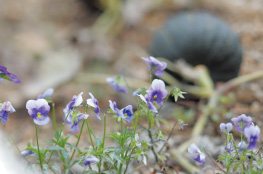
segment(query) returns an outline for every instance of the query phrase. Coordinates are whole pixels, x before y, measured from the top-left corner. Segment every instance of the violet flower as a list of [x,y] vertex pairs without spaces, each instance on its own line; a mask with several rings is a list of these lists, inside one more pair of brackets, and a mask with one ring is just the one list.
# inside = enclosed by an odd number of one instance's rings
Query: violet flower
[[260,132],[261,132],[259,127],[257,126],[255,126],[251,125],[250,127],[246,128],[245,127],[244,134],[248,141],[248,145],[247,149],[250,150],[255,149],[257,146],[257,141],[261,140],[260,139]]
[[74,95],[72,98],[72,100],[68,103],[66,107],[68,111],[69,113],[69,111],[74,109],[74,107],[76,107],[80,105],[81,105],[81,104],[83,101],[82,95],[83,93],[82,91],[78,96]]
[[86,159],[85,157],[84,164],[85,167],[90,164],[99,162],[99,159],[97,157],[93,156],[88,156]]
[[121,92],[126,93],[128,92],[125,86],[123,77],[122,76],[118,76],[114,78],[107,78],[106,81],[108,83],[113,87],[116,92]]
[[162,80],[156,79],[154,79],[150,87],[146,92],[147,92],[147,95],[144,97],[149,100],[149,102],[153,103],[155,100],[161,107],[163,104],[163,100],[167,97],[168,93],[166,89],[165,88],[165,84]]
[[190,145],[188,149],[188,152],[192,154],[195,153],[193,154],[198,154],[197,156],[193,158],[194,160],[202,164],[203,166],[205,163],[205,157],[206,157],[204,153],[200,151],[200,150],[196,145],[195,143],[194,143]]
[[147,63],[149,70],[153,72],[156,76],[163,76],[163,72],[165,68],[166,70],[167,64],[166,62],[162,62],[155,58],[151,56],[148,58],[146,58],[142,57],[143,60]]
[[234,124],[235,126],[235,130],[237,130],[239,132],[244,133],[244,129],[248,127],[250,127],[250,126],[252,123],[252,118],[247,116],[244,114],[241,115],[236,118],[232,118],[231,120]]
[[219,127],[220,127],[221,132],[225,133],[229,133],[232,129],[233,127],[232,123],[228,123],[224,124],[226,123],[221,123]]
[[7,68],[1,65],[0,66],[0,79],[4,79],[12,81],[15,83],[21,83],[20,79],[14,74],[7,71]]
[[247,146],[245,141],[241,141],[238,145],[237,147],[239,148],[239,152],[242,152],[245,147],[246,149],[246,145]]
[[50,110],[50,106],[49,106],[47,101],[44,99],[40,99],[36,100],[31,100],[27,101],[26,106],[26,107],[28,110],[29,115],[33,118],[35,124],[40,125],[44,125],[48,123],[50,119],[49,120],[48,114]]
[[140,163],[141,161],[145,164],[143,165],[147,165],[147,157],[145,155],[141,155],[141,158],[139,159],[137,159],[137,163]]
[[52,88],[48,88],[43,94],[39,95],[37,99],[41,99],[50,98],[52,95],[54,91],[54,89]]
[[79,130],[79,125],[78,123],[83,119],[87,119],[89,115],[85,114],[83,114],[78,111],[72,110],[74,111],[72,111],[69,113],[66,114],[70,114],[65,118],[67,118],[65,122],[66,124],[71,125],[71,132],[74,133],[78,132]]
[[229,142],[228,141],[226,148],[225,146],[225,151],[226,149],[228,153],[231,153],[234,149],[233,145]]
[[89,93],[89,95],[92,97],[89,99],[87,99],[87,104],[92,107],[93,107],[95,113],[98,119],[101,120],[101,117],[99,115],[100,109],[98,105],[98,100],[91,94],[93,93]]
[[153,111],[154,113],[158,113],[158,110],[156,108],[153,104],[153,103],[148,100],[148,97],[147,100],[144,96],[140,94],[141,95],[137,95],[141,98],[141,100],[147,104],[149,109]]
[[132,107],[133,106],[129,105],[124,108],[120,110],[118,109],[115,100],[113,103],[110,99],[109,101],[110,107],[113,112],[115,112],[115,114],[119,117],[120,117],[129,122],[131,122],[133,119],[133,114]]
[[31,150],[23,150],[21,153],[21,155],[25,157],[31,155],[31,154],[35,154],[36,153]]
[[5,102],[4,102],[1,107],[0,116],[0,117],[2,124],[5,124],[7,122],[8,118],[8,112],[12,113],[16,111],[15,110],[12,105],[9,101]]

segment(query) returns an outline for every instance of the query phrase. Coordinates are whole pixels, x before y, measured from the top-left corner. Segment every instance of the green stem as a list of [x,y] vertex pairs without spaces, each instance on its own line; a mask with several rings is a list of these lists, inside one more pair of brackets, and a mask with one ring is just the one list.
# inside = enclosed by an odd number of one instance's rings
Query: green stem
[[250,172],[252,172],[253,164],[252,166],[253,158],[253,151],[251,150],[250,164]]
[[[78,147],[79,142],[80,140],[80,136],[81,138],[83,128],[86,120],[83,120],[80,132],[78,138],[78,139],[75,146]],[[70,159],[70,162],[72,160],[76,150],[75,148]]]
[[88,120],[86,120],[86,124],[88,131],[90,139],[93,149],[94,149],[94,145],[91,134],[90,127],[89,128]]
[[[121,142],[121,146],[122,150],[121,153],[121,157],[123,157],[124,141],[123,143],[124,138],[123,131],[123,120],[121,117],[121,137],[122,135]],[[121,174],[122,169],[123,165],[124,164],[120,164],[119,170],[119,174]]]
[[[69,112],[68,113],[62,125],[62,127],[59,133],[59,135],[55,144],[55,147],[58,143],[60,138],[65,125],[65,123],[71,111]],[[51,159],[52,155],[53,155],[54,151],[52,151],[48,160],[47,163],[48,164]]]
[[41,154],[39,149],[39,145],[38,136],[37,125],[35,124],[36,133],[37,145],[39,158],[41,170],[42,174],[43,172],[43,167],[42,163]]
[[104,114],[104,126],[103,139],[103,149],[104,147],[106,134],[106,116]]
[[52,102],[52,114],[54,127],[56,134],[57,132],[57,127],[55,113],[55,104],[56,103]]
[[134,137],[136,132],[138,120],[138,115],[136,115],[135,121],[136,119],[135,123],[134,132]]

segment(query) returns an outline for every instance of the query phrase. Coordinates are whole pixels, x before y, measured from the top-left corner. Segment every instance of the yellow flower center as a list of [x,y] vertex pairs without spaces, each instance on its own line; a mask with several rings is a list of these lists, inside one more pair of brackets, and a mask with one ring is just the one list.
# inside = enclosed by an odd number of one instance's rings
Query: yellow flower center
[[41,118],[41,113],[37,113],[37,117]]
[[124,117],[128,117],[129,116],[125,113]]
[[155,101],[157,99],[157,95],[156,94],[153,98]]

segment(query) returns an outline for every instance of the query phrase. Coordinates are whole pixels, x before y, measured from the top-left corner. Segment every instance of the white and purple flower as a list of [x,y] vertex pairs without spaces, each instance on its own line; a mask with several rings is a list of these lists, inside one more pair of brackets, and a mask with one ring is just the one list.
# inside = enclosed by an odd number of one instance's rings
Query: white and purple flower
[[142,154],[144,155],[142,155],[137,159],[137,163],[140,163],[141,161],[145,164],[143,165],[147,165],[147,159],[146,155]]
[[36,153],[31,150],[23,150],[21,153],[21,155],[25,157],[31,155]]
[[247,149],[250,150],[255,149],[257,146],[257,141],[260,141],[260,132],[261,132],[259,127],[257,126],[251,125],[250,127],[246,128],[245,127],[244,133],[245,137],[246,137],[248,142],[248,146]]
[[158,111],[152,102],[149,101],[147,97],[147,99],[141,94],[137,95],[141,98],[141,100],[147,104],[149,109],[153,111],[154,113],[158,113]]
[[72,98],[72,100],[68,103],[66,107],[68,111],[69,113],[69,111],[74,109],[74,107],[76,107],[80,105],[81,105],[81,104],[83,101],[82,95],[83,93],[82,91],[78,96],[74,95]]
[[90,164],[99,162],[99,159],[97,157],[93,156],[88,156],[86,159],[85,157],[84,164],[85,167]]
[[65,122],[67,123],[65,124],[71,125],[71,132],[74,133],[78,132],[79,130],[79,125],[78,123],[83,119],[87,119],[89,115],[85,114],[83,114],[78,111],[72,110],[74,111],[72,111],[69,113],[66,114],[70,114],[65,118],[67,118]]
[[128,92],[125,86],[124,80],[122,76],[118,76],[114,78],[107,78],[106,81],[108,83],[113,87],[116,92],[121,92],[126,93]]
[[16,111],[15,110],[12,105],[9,101],[5,102],[4,102],[1,107],[0,113],[0,117],[2,124],[5,124],[7,122],[8,118],[8,112],[12,113]]
[[252,122],[252,118],[248,116],[247,116],[244,114],[241,115],[236,118],[232,118],[231,120],[234,124],[235,126],[235,130],[240,131],[238,132],[244,133],[244,129],[248,127],[253,124]]
[[229,142],[228,142],[226,147],[225,148],[229,154],[230,153],[234,150],[234,149],[233,145]]
[[229,133],[232,129],[233,127],[232,123],[228,123],[224,124],[226,123],[221,123],[219,127],[220,127],[221,132],[225,133]]
[[98,100],[91,94],[93,93],[89,93],[89,95],[92,97],[89,99],[87,99],[87,104],[92,107],[93,107],[95,113],[98,119],[101,120],[101,117],[99,115],[100,109],[98,105]]
[[166,62],[162,62],[151,56],[148,59],[148,57],[146,58],[142,57],[143,60],[147,63],[149,70],[153,72],[156,76],[163,76],[163,72],[165,68],[166,70],[167,64]]
[[52,88],[48,88],[43,94],[39,95],[37,99],[41,99],[50,98],[54,92],[54,89]]
[[118,109],[115,100],[113,103],[110,99],[109,101],[109,104],[112,111],[116,113],[115,114],[119,117],[120,117],[129,122],[131,122],[133,119],[133,115],[132,106],[130,105],[126,106],[126,107],[120,110]]
[[147,100],[152,103],[155,101],[161,106],[163,105],[163,100],[167,97],[168,93],[166,89],[165,88],[165,84],[162,80],[156,79],[154,79],[149,89],[146,91],[147,93],[145,97],[146,99]]
[[14,82],[15,83],[21,83],[20,79],[14,74],[7,71],[7,68],[1,65],[0,66],[0,80],[3,79],[9,80]]
[[246,149],[246,145],[247,146],[245,141],[241,141],[238,145],[237,147],[239,148],[239,152],[242,152],[245,147]]
[[50,119],[49,120],[48,114],[50,110],[50,106],[49,106],[47,101],[44,99],[40,99],[36,100],[31,100],[27,101],[26,106],[26,107],[28,110],[29,115],[33,118],[35,124],[40,125],[44,125],[48,123]]
[[197,156],[193,158],[194,160],[202,164],[203,166],[205,163],[205,159],[206,157],[204,153],[200,151],[200,150],[195,143],[194,143],[190,145],[188,149],[188,152],[192,154],[198,154]]

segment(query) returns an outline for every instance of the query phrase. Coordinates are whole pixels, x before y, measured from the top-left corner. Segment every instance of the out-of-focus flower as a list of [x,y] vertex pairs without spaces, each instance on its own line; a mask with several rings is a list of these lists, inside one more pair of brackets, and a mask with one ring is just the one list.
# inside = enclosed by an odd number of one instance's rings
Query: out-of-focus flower
[[9,101],[5,102],[4,102],[1,107],[0,113],[0,117],[2,124],[5,124],[7,122],[8,118],[8,112],[12,113],[16,111],[15,110],[12,105]]
[[246,128],[245,127],[244,134],[248,141],[248,145],[247,149],[250,150],[255,149],[257,146],[257,141],[260,141],[260,132],[261,132],[259,127],[257,126],[255,126],[251,125],[250,127]]
[[125,86],[124,80],[122,76],[118,76],[114,78],[107,78],[106,81],[108,83],[113,87],[116,92],[120,92],[127,93],[127,90]]
[[99,159],[97,157],[93,156],[88,156],[86,159],[85,157],[84,164],[85,167],[90,164],[99,162]]
[[21,83],[20,79],[14,74],[7,71],[7,68],[1,65],[0,66],[0,79],[4,79],[12,81],[15,83]]
[[221,132],[225,133],[229,133],[232,129],[233,127],[232,123],[226,123],[228,124],[222,123],[221,123],[219,127],[220,127]]
[[110,107],[112,111],[116,113],[116,115],[120,117],[129,122],[131,122],[133,119],[133,114],[132,107],[133,106],[129,105],[124,108],[120,110],[118,109],[115,100],[113,103],[110,99],[109,101]]
[[48,114],[50,110],[50,106],[49,106],[47,101],[44,99],[40,99],[36,100],[31,100],[27,101],[26,106],[26,107],[28,110],[29,115],[33,118],[35,124],[40,125],[44,125],[48,123],[50,119],[49,120]]
[[155,106],[154,106],[152,102],[151,102],[142,95],[140,95],[142,94],[138,95],[141,99],[143,101],[147,104],[149,109],[156,113],[158,113],[158,111]]
[[87,104],[95,109],[94,110],[94,111],[98,119],[101,120],[101,117],[99,115],[100,109],[98,105],[98,100],[91,94],[93,93],[89,93],[89,95],[92,97],[89,99],[87,99]]
[[71,101],[67,104],[66,108],[68,112],[73,109],[75,108],[73,107],[76,107],[80,105],[81,105],[81,104],[83,101],[82,94],[84,93],[82,92],[77,96],[75,95],[73,96]]
[[247,146],[245,141],[241,141],[238,145],[237,147],[239,148],[239,152],[242,152],[245,147],[246,149],[246,145]]
[[196,145],[195,143],[194,143],[190,145],[188,149],[188,152],[192,154],[198,154],[197,156],[193,158],[194,160],[202,164],[203,166],[205,163],[205,159],[206,157],[204,153],[200,151],[200,150]]
[[234,124],[235,126],[235,130],[240,131],[238,132],[244,133],[244,129],[248,127],[250,127],[250,126],[252,123],[252,118],[248,116],[247,116],[244,114],[241,115],[236,118],[232,118],[231,120]]
[[227,147],[224,148],[226,149],[228,153],[231,153],[234,149],[233,145],[229,142],[227,143]]
[[23,150],[21,153],[21,155],[25,157],[31,155],[31,154],[35,154],[36,153],[31,150]]
[[162,80],[156,79],[154,79],[150,87],[146,92],[147,92],[147,95],[145,97],[147,101],[148,98],[149,102],[153,103],[155,101],[161,106],[163,105],[163,101],[167,96],[168,93],[166,89],[165,88],[165,84]]
[[141,155],[140,159],[137,159],[137,163],[140,163],[141,161],[145,164],[143,165],[147,165],[147,157],[145,155]]
[[179,126],[179,130],[183,130],[185,125],[186,126],[189,124],[184,124],[184,121],[180,119],[178,121]]
[[142,57],[143,60],[147,63],[149,70],[153,72],[156,76],[163,76],[163,72],[165,68],[166,70],[167,64],[166,62],[162,62],[151,56],[148,58],[146,58]]
[[54,91],[54,89],[52,88],[50,88],[46,90],[43,94],[39,95],[37,99],[41,99],[50,98],[52,95]]

